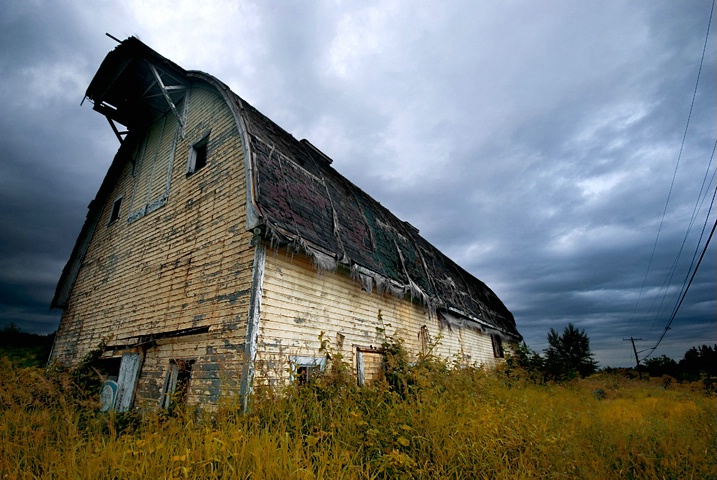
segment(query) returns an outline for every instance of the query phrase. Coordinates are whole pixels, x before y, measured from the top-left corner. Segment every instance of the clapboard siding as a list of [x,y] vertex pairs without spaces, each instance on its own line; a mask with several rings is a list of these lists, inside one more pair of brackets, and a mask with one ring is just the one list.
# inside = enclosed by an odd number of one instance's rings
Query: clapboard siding
[[[54,359],[70,364],[78,361],[104,338],[111,337],[110,344],[122,344],[124,339],[206,326],[217,332],[191,347],[188,339],[181,343],[192,349],[241,352],[223,357],[231,371],[240,371],[248,309],[253,249],[250,244],[251,234],[246,232],[244,155],[234,119],[223,99],[209,88],[196,83],[190,91],[185,136],[169,134],[166,126],[178,124],[174,119],[156,122],[147,134],[151,141],[145,150],[168,156],[175,147],[167,200],[165,205],[129,223],[131,193],[136,189],[136,168],[130,162],[126,164],[100,219],[86,253],[61,323],[54,352]],[[138,389],[142,396],[151,398],[157,389],[153,382],[166,371],[171,354],[156,346],[157,352],[148,351]],[[191,146],[210,130],[207,166],[187,178],[186,163]],[[201,375],[203,360],[195,365],[197,381],[189,396],[198,401],[203,397],[215,399],[215,390],[202,388],[217,380]],[[108,225],[112,204],[120,195],[124,198],[119,220]],[[155,172],[152,182],[166,184],[167,176]],[[168,162],[156,160],[161,168],[167,168]],[[133,209],[138,205],[135,197]]]
[[[356,367],[356,347],[380,347],[386,338],[380,329],[384,328],[386,334],[401,339],[411,354],[419,354],[425,347],[422,337],[421,328],[428,334],[428,343],[438,342],[432,353],[460,361],[490,366],[495,364],[490,335],[468,328],[448,327],[441,324],[435,315],[429,316],[426,308],[408,298],[399,299],[389,294],[366,293],[349,275],[339,272],[319,272],[306,256],[299,254],[289,255],[282,251],[267,254],[261,316],[257,368],[257,381],[273,383],[288,381],[290,356],[321,356],[319,336],[322,332],[331,343],[332,348],[342,353],[344,359]],[[340,336],[343,336],[343,348],[338,345]],[[383,326],[379,321],[380,310]]]
[[170,368],[170,361],[182,360],[192,362],[191,373],[187,393],[186,402],[193,404],[218,404],[221,400],[229,401],[237,399],[242,369],[244,350],[244,332],[233,332],[218,331],[157,341],[156,346],[147,349],[138,385],[136,401],[138,405],[153,408],[158,408],[165,378]]

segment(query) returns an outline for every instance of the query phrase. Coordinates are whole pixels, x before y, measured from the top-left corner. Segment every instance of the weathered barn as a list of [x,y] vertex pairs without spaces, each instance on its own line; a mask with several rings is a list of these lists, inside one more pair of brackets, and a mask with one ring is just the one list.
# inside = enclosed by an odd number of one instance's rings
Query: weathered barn
[[452,261],[421,237],[417,229],[399,219],[332,168],[332,160],[306,140],[297,140],[207,73],[185,70],[131,37],[107,55],[85,93],[96,110],[107,118],[121,144],[101,185],[58,284],[51,306],[64,309],[52,356],[55,361],[72,365],[105,339],[104,368],[117,379],[117,409],[128,409],[133,403],[163,405],[179,385],[184,385],[187,402],[212,404],[231,394],[245,401],[255,382],[280,383],[324,365],[327,358],[320,351],[320,333],[354,366],[360,384],[380,374],[383,337],[379,327],[379,311],[392,334],[403,339],[410,352],[421,352],[440,339],[433,353],[490,366],[503,356],[502,343],[521,340],[512,314],[487,286]]

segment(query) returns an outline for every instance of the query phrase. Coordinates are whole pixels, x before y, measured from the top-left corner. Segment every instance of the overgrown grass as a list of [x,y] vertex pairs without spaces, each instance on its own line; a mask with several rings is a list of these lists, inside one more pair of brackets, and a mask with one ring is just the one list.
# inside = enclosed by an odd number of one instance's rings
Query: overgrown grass
[[138,412],[123,416],[98,414],[93,400],[78,396],[69,374],[15,366],[0,358],[0,478],[96,478],[100,479],[221,478],[325,478],[329,479],[378,478],[715,478],[716,397],[686,385],[654,383],[601,374],[564,384],[536,385],[515,372],[488,372],[475,368],[450,368],[443,362],[428,358],[406,366],[387,382],[380,382],[369,388],[358,388],[341,363],[309,385],[280,392],[264,389],[256,392],[249,415],[241,415],[230,401],[213,411],[178,410],[172,417],[160,412]]

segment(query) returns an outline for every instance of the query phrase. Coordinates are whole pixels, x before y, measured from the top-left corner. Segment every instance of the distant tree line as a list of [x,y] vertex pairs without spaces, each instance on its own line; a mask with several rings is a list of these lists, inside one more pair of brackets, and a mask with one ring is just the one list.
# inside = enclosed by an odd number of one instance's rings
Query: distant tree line
[[[554,381],[563,381],[590,375],[597,371],[598,365],[590,349],[589,339],[584,330],[579,330],[571,323],[560,333],[551,328],[547,336],[548,344],[542,355],[531,349],[524,343],[518,346],[511,357],[507,358],[507,369],[520,368],[537,382]],[[667,375],[681,381],[695,382],[701,380],[712,384],[717,377],[717,343],[713,346],[704,345],[690,348],[681,360],[676,361],[664,355],[646,359],[639,373],[645,372],[652,377],[661,377]],[[608,367],[606,371],[618,370]]]
[[717,377],[717,343],[713,346],[703,345],[699,347],[692,347],[686,352],[681,360],[677,361],[664,355],[646,359],[644,367],[651,377],[659,377],[667,375],[681,381],[697,381],[706,377]]

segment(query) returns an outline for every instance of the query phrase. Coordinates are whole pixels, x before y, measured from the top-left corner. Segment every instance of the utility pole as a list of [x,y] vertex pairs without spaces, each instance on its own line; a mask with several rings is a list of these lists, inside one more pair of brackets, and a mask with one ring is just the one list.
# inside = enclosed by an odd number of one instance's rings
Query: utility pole
[[632,337],[628,339],[623,339],[623,341],[627,341],[630,340],[632,343],[632,345],[636,362],[636,368],[638,372],[639,377],[640,381],[641,379],[640,360],[639,359],[635,344],[635,341],[642,341],[644,340],[640,338],[636,339]]

